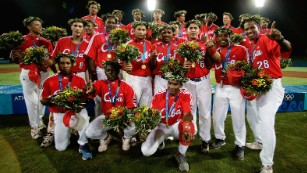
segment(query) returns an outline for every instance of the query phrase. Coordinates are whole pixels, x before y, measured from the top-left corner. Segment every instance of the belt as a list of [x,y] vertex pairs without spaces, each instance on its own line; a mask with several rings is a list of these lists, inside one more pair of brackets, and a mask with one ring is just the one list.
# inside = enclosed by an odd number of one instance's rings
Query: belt
[[207,76],[202,76],[204,77],[196,78],[189,78],[190,80],[195,82],[199,82],[205,79],[207,79]]

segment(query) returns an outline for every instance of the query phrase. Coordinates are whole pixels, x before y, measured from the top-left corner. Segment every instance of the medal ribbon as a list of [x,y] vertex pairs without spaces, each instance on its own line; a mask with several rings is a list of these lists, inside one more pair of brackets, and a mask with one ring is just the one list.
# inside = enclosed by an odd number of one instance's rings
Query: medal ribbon
[[168,120],[169,116],[173,110],[179,97],[178,95],[176,96],[170,108],[170,110],[168,105],[169,103],[169,92],[167,89],[166,96],[166,105],[165,109],[166,113],[166,123],[168,126]]
[[222,69],[225,69],[229,61],[230,52],[232,48],[232,45],[230,45],[227,50],[225,57],[225,61],[222,63]]
[[[60,91],[63,91],[62,76],[61,74],[58,74],[58,80],[60,88]],[[69,81],[66,88],[71,86],[70,85],[70,84],[72,80],[72,74],[69,79]]]
[[164,57],[164,61],[167,61],[169,59],[170,55],[171,47],[171,42],[169,46],[168,45],[167,53]]
[[121,83],[119,79],[118,82],[118,84],[115,95],[113,98],[112,95],[111,84],[109,80],[107,80],[108,89],[109,89],[110,100],[113,106],[115,106],[118,95],[119,94],[120,84]]

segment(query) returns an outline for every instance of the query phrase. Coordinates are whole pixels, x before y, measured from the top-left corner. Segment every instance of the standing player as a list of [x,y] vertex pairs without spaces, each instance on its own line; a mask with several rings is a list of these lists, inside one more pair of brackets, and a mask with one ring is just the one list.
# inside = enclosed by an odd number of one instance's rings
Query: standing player
[[76,18],[74,19],[70,19],[68,22],[69,26],[71,27],[72,35],[70,36],[63,37],[59,39],[57,44],[52,54],[53,59],[54,58],[61,53],[69,54],[73,54],[76,58],[76,62],[72,69],[72,72],[86,79],[86,77],[85,73],[88,67],[88,61],[86,57],[85,58],[84,53],[88,45],[88,44],[83,38],[84,26],[86,26],[87,22],[83,20]]
[[223,15],[223,25],[222,27],[231,29],[234,33],[237,33],[238,32],[236,28],[235,27],[231,25],[232,20],[234,19],[231,13],[227,12],[224,12]]
[[[216,61],[220,61],[221,58],[219,52],[216,51],[215,46],[213,41],[209,41],[206,45],[200,40],[198,39],[199,31],[200,33],[201,22],[197,20],[191,20],[186,23],[186,27],[188,32],[188,41],[197,42],[203,52],[204,56],[201,60],[192,67],[192,63],[190,61],[183,59],[186,57],[182,57],[184,64],[184,68],[188,69],[187,77],[190,79],[182,85],[192,94],[193,102],[193,108],[192,112],[193,116],[193,122],[196,128],[197,126],[197,108],[198,106],[199,122],[199,134],[202,140],[202,144],[201,148],[202,152],[206,153],[209,152],[209,143],[208,143],[211,138],[210,130],[211,128],[211,110],[212,90],[210,78],[210,69],[213,65],[205,62],[205,57],[212,60]],[[195,130],[197,131],[197,127]]]
[[[168,75],[168,88],[155,94],[153,100],[152,98],[151,107],[161,111],[161,117],[160,124],[155,127],[150,133],[142,144],[141,149],[144,156],[150,156],[156,152],[159,146],[166,138],[171,136],[179,139],[178,153],[174,156],[179,165],[179,171],[189,171],[189,165],[186,159],[186,153],[189,146],[194,138],[194,134],[195,128],[192,122],[193,117],[191,113],[192,109],[191,95],[186,89],[181,89],[183,82],[187,81],[187,78],[183,75],[182,77],[183,72],[179,74],[177,73],[176,74],[170,71],[170,75]],[[178,66],[180,68],[175,70],[178,72],[183,70],[182,66]]]
[[[65,126],[63,121],[64,113],[63,109],[56,106],[52,104],[50,98],[57,93],[63,91],[69,87],[74,87],[79,89],[83,89],[86,84],[83,78],[72,73],[72,65],[75,61],[75,56],[71,54],[66,54],[60,53],[55,60],[58,64],[58,67],[60,71],[58,74],[55,74],[46,79],[43,85],[42,98],[41,102],[49,107],[50,112],[52,112],[54,116],[54,134],[55,148],[59,151],[63,151],[66,149],[70,142],[71,129],[69,127]],[[85,122],[81,130],[78,131],[79,137],[78,143],[80,146],[79,151],[82,155],[83,160],[91,159],[93,154],[89,152],[86,144],[88,142],[85,134],[85,130],[89,123],[89,118],[86,110],[84,107],[79,114]]]
[[[137,107],[136,102],[136,97],[132,87],[118,77],[121,67],[118,62],[114,61],[106,61],[105,66],[105,71],[107,78],[106,80],[98,80],[89,86],[87,93],[91,94],[98,95],[102,98],[101,102],[103,114],[95,118],[90,124],[86,131],[87,137],[94,139],[100,139],[100,145],[98,148],[98,152],[104,152],[107,148],[108,144],[112,139],[111,135],[106,132],[113,128],[105,125],[102,126],[102,122],[105,118],[105,117],[110,115],[110,110],[114,107],[119,106],[129,108],[133,108]],[[124,130],[124,135],[122,138],[122,149],[125,151],[129,150],[132,136],[136,134],[134,125],[129,125]]]
[[287,53],[289,56],[292,49],[290,42],[284,39],[284,38],[279,30],[275,28],[275,22],[272,23],[271,27],[271,31],[269,35],[260,35],[260,17],[255,15],[243,20],[241,27],[243,27],[245,33],[251,42],[249,47],[250,55],[251,62],[254,68],[260,68],[267,74],[273,78],[272,89],[266,93],[259,96],[256,101],[257,105],[257,109],[259,113],[259,117],[261,122],[260,127],[260,135],[262,139],[263,148],[260,153],[260,157],[263,167],[260,173],[273,173],[273,161],[274,151],[276,146],[275,121],[275,117],[278,109],[284,97],[284,89],[281,82],[282,72],[280,66],[280,59],[281,55]]
[[96,24],[95,31],[99,33],[103,33],[104,31],[104,24],[103,20],[99,17],[97,15],[99,11],[101,8],[101,4],[95,1],[91,0],[89,0],[86,7],[88,9],[89,13],[89,14],[80,18],[83,20],[91,20]]
[[[31,136],[34,140],[42,136],[40,130],[45,127],[46,127],[43,122],[42,118],[45,112],[45,106],[42,105],[39,100],[40,100],[41,85],[43,81],[47,78],[49,74],[47,69],[52,63],[52,61],[45,61],[46,66],[44,70],[39,72],[36,79],[32,79],[29,74],[33,73],[37,74],[35,67],[38,66],[34,64],[26,65],[21,63],[22,54],[27,48],[32,47],[42,46],[46,48],[51,55],[53,48],[52,43],[41,36],[42,32],[42,27],[43,21],[38,17],[29,16],[29,17],[24,19],[23,22],[24,26],[29,30],[28,34],[24,36],[25,39],[21,45],[18,50],[13,50],[11,54],[11,58],[15,59],[16,57],[19,61],[21,69],[20,79],[22,86],[24,99],[26,104],[27,112],[31,129]],[[41,84],[37,85],[37,80],[41,80]]]
[[167,25],[166,27],[165,25],[161,31],[162,39],[162,41],[157,43],[153,45],[153,51],[154,49],[153,55],[156,57],[151,57],[151,61],[150,61],[152,69],[153,69],[154,81],[154,93],[155,95],[158,91],[163,90],[167,88],[167,81],[161,71],[161,67],[170,57],[175,58],[175,51],[173,50],[177,49],[178,45],[175,45],[172,40],[173,38],[174,29],[171,25]]
[[246,138],[245,113],[245,99],[241,96],[239,87],[230,85],[228,81],[226,70],[228,64],[233,64],[238,61],[247,61],[248,55],[247,50],[243,46],[232,44],[230,40],[230,36],[234,33],[231,29],[225,28],[220,27],[214,31],[217,39],[217,43],[219,46],[218,50],[220,53],[222,58],[221,62],[215,63],[215,76],[217,84],[216,91],[214,96],[213,109],[213,117],[214,133],[216,139],[212,146],[217,149],[226,144],[225,139],[226,138],[225,131],[225,122],[227,115],[228,110],[228,106],[230,105],[231,111],[232,124],[235,137],[235,158],[239,160],[244,160],[244,149]]
[[134,60],[130,63],[125,63],[125,70],[127,73],[126,78],[126,82],[131,85],[134,90],[136,93],[137,101],[138,105],[145,105],[149,107],[152,96],[152,85],[151,70],[149,65],[150,55],[152,51],[152,47],[151,43],[147,40],[145,39],[146,37],[147,26],[146,22],[136,22],[132,25],[135,31],[135,39],[128,41],[127,43],[132,45],[139,49],[139,51],[141,55]]
[[174,18],[175,16],[176,21],[178,21],[181,25],[178,36],[179,37],[186,39],[187,38],[187,34],[185,26],[185,17],[187,13],[187,11],[185,10],[178,10],[180,11],[176,11],[174,14]]
[[134,9],[132,10],[133,22],[130,22],[126,27],[126,28],[131,39],[134,39],[135,37],[135,31],[133,25],[136,22],[141,22],[143,17],[145,17],[144,12],[140,9]]

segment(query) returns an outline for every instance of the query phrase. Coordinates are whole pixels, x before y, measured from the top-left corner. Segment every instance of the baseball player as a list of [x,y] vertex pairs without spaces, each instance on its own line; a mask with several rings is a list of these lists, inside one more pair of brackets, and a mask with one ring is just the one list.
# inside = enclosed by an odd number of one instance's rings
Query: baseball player
[[186,39],[187,39],[187,29],[185,27],[185,17],[187,13],[187,11],[185,10],[181,10],[174,12],[174,16],[176,20],[177,21],[179,22],[181,26],[179,30],[178,37],[180,37]]
[[174,44],[179,45],[184,42],[186,42],[186,38],[180,37],[179,36],[180,29],[182,26],[180,22],[176,21],[170,21],[169,24],[170,25],[174,27],[175,31],[174,30],[173,42]]
[[[72,68],[72,72],[79,76],[84,77],[82,78],[86,79],[87,61],[86,57],[83,56],[83,52],[84,52],[88,44],[85,40],[84,40],[82,35],[84,26],[87,25],[87,22],[83,20],[79,19],[75,18],[77,19],[70,19],[67,23],[71,26],[72,34],[73,35],[69,36],[63,37],[59,39],[51,55],[51,56],[54,60],[58,55],[62,53],[66,54],[70,54],[74,55],[76,59],[75,63]],[[53,142],[54,140],[54,136],[53,115],[51,114],[50,113],[49,118],[47,132],[42,143],[41,142],[41,147],[46,147],[50,146]]]
[[[102,126],[102,122],[105,117],[110,115],[110,112],[108,112],[111,108],[119,106],[129,108],[133,108],[137,107],[135,94],[131,86],[124,81],[119,79],[118,75],[121,68],[118,62],[112,61],[107,61],[105,67],[105,71],[107,78],[106,80],[98,80],[93,83],[94,84],[90,83],[87,93],[100,96],[102,99],[101,101],[103,114],[95,118],[90,124],[86,131],[87,138],[98,139],[100,140],[100,145],[98,148],[98,152],[104,152],[107,148],[108,144],[112,139],[111,135],[106,132],[113,128],[106,125]],[[130,146],[130,141],[132,136],[136,134],[135,130],[135,126],[132,124],[124,129],[124,135],[122,139],[122,149],[125,151],[129,150]]]
[[[116,58],[115,51],[115,45],[112,44],[109,39],[109,34],[111,30],[115,28],[117,21],[116,16],[112,15],[107,14],[105,20],[105,32],[93,36],[84,54],[87,57],[89,57],[89,71],[91,80],[93,81],[97,79],[99,80],[103,80],[107,79],[103,66],[103,63],[109,60],[112,60]],[[95,114],[96,116],[101,115],[101,98],[98,96],[94,98],[95,104]]]
[[101,8],[101,4],[95,1],[91,0],[89,0],[87,5],[86,8],[88,9],[89,13],[90,14],[82,17],[80,18],[83,20],[91,20],[96,24],[95,29],[95,31],[99,33],[103,33],[104,31],[104,22],[101,18],[97,16],[98,13]]
[[134,21],[129,23],[126,27],[126,28],[131,39],[134,39],[135,37],[135,33],[134,28],[133,26],[135,22],[141,22],[143,17],[145,17],[144,12],[140,9],[136,8],[138,9],[133,9],[132,12],[133,19]]
[[[32,47],[43,46],[49,50],[47,51],[51,54],[53,50],[52,43],[41,36],[42,32],[42,27],[43,21],[38,17],[29,16],[29,17],[24,19],[23,22],[24,26],[29,30],[28,34],[24,36],[24,40],[25,39],[18,49],[19,50],[12,50],[11,55],[10,53],[12,59],[19,58],[19,65],[21,68],[20,79],[22,86],[24,99],[26,104],[27,112],[31,129],[31,136],[34,140],[42,136],[40,130],[45,127],[46,127],[43,122],[42,118],[45,112],[45,107],[40,102],[41,85],[43,81],[47,78],[49,74],[47,68],[52,65],[52,61],[47,60],[44,62],[46,66],[45,69],[38,74],[36,72],[37,65],[33,64],[27,65],[21,63],[22,54],[27,48]],[[31,73],[35,73],[37,74],[35,79],[30,78],[29,75]],[[40,80],[40,84],[38,86],[37,84]]]
[[[205,58],[201,59],[198,63],[193,63],[185,59],[185,57],[181,57],[183,60],[184,67],[190,71],[186,74],[189,79],[183,86],[192,94],[193,102],[193,108],[192,112],[193,116],[193,122],[196,128],[197,126],[196,117],[197,112],[196,108],[198,107],[199,121],[199,134],[202,140],[202,144],[201,148],[202,152],[206,153],[209,152],[209,143],[208,143],[211,138],[210,130],[211,128],[211,105],[212,95],[211,91],[210,70],[209,70],[212,66],[212,64],[207,64],[207,60],[205,63]],[[200,47],[203,52],[204,56],[208,56],[208,59],[212,59],[216,61],[220,61],[220,54],[216,50],[213,41],[209,41],[206,45],[200,40],[198,38],[199,33],[201,25],[200,21],[196,20],[191,20],[186,23],[186,27],[188,32],[188,41],[198,42]],[[197,134],[197,128],[195,130]]]
[[153,55],[157,57],[153,57],[150,62],[152,67],[153,71],[152,73],[155,75],[154,80],[154,93],[155,95],[158,91],[163,90],[167,88],[167,81],[164,76],[160,70],[162,65],[170,58],[173,57],[174,59],[175,55],[175,50],[177,49],[178,45],[174,44],[172,40],[173,39],[174,27],[173,27],[169,25],[165,25],[161,31],[162,39],[162,41],[157,43],[153,45]]
[[72,68],[72,72],[79,76],[84,77],[82,78],[86,79],[85,73],[88,67],[88,63],[86,58],[84,55],[84,53],[88,45],[88,43],[83,39],[83,35],[84,27],[88,23],[86,21],[76,18],[75,19],[71,19],[67,22],[70,26],[72,31],[72,35],[70,36],[63,37],[59,39],[53,52],[51,56],[54,58],[61,53],[69,54],[73,54],[76,58],[76,62]]
[[218,27],[214,22],[218,19],[217,15],[215,13],[212,12],[208,13],[207,12],[205,19],[204,18],[206,25],[202,25],[204,26],[202,27],[200,36],[204,35],[206,37],[206,41],[213,40],[214,40],[214,32]]
[[152,51],[152,47],[151,43],[147,40],[145,39],[147,27],[147,24],[144,22],[134,22],[133,27],[135,31],[135,39],[128,41],[127,43],[132,45],[139,49],[139,51],[141,55],[134,60],[130,63],[125,63],[125,70],[128,74],[126,76],[126,82],[131,85],[134,90],[136,93],[137,101],[138,105],[145,105],[149,107],[152,96],[152,85],[151,70],[149,65],[150,55]]
[[192,122],[193,117],[191,113],[193,105],[191,95],[187,90],[181,89],[183,82],[187,81],[187,77],[172,73],[172,76],[168,76],[168,85],[167,89],[160,91],[154,95],[151,103],[151,107],[161,111],[161,117],[160,124],[153,129],[142,144],[141,149],[144,156],[149,156],[155,153],[160,145],[167,137],[171,136],[179,140],[178,152],[175,157],[179,165],[180,171],[189,171],[189,165],[186,159],[186,152],[194,137],[195,129],[194,125]]
[[281,82],[282,72],[280,66],[280,58],[283,53],[289,55],[292,50],[291,43],[284,38],[279,30],[275,28],[275,22],[273,22],[271,26],[271,30],[269,35],[260,35],[260,17],[255,15],[243,20],[241,27],[243,27],[245,33],[251,42],[249,48],[251,62],[254,68],[260,68],[267,74],[273,78],[272,89],[266,93],[259,96],[256,101],[256,106],[260,120],[260,134],[263,146],[263,147],[260,153],[260,158],[263,166],[261,172],[262,173],[272,173],[273,171],[272,164],[273,166],[273,159],[276,142],[275,127],[274,129],[276,112],[281,104],[284,97],[284,89]]
[[[41,102],[49,107],[50,112],[52,112],[54,117],[54,137],[55,147],[58,151],[62,151],[66,149],[70,142],[71,129],[64,125],[63,118],[65,113],[62,108],[57,107],[56,105],[52,105],[49,98],[54,95],[58,92],[64,91],[68,87],[74,87],[79,89],[83,89],[86,84],[85,79],[72,73],[72,67],[75,60],[74,55],[70,54],[64,54],[62,53],[57,56],[55,60],[58,64],[58,67],[60,71],[58,74],[55,74],[46,79],[43,85],[42,98]],[[79,114],[85,122],[81,130],[78,131],[79,137],[78,143],[80,146],[79,151],[82,155],[83,160],[91,159],[93,154],[89,152],[86,144],[88,142],[85,134],[85,130],[89,123],[89,118],[86,110],[84,107]]]
[[239,160],[244,160],[244,149],[246,138],[245,113],[245,99],[241,96],[239,87],[230,85],[228,81],[226,70],[228,64],[233,64],[238,61],[247,61],[248,53],[245,47],[238,45],[232,44],[230,40],[230,36],[234,33],[231,29],[218,27],[214,32],[217,39],[217,43],[219,46],[218,51],[220,52],[222,60],[215,63],[215,76],[217,84],[216,91],[214,96],[213,109],[213,118],[214,132],[216,140],[212,145],[216,149],[226,144],[225,139],[226,138],[225,131],[225,122],[227,115],[228,110],[228,106],[230,105],[231,111],[232,124],[235,137],[235,158]]

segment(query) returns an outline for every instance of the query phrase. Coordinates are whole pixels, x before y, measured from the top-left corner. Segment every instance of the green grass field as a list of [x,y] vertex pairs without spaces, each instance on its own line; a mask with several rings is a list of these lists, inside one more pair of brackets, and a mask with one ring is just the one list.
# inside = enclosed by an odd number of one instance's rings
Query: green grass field
[[[178,142],[167,140],[166,147],[162,150],[158,150],[154,155],[147,157],[143,156],[140,150],[141,143],[124,153],[121,149],[121,142],[118,137],[109,144],[108,150],[104,153],[98,153],[97,148],[100,143],[96,140],[90,140],[89,143],[94,155],[93,160],[83,161],[80,154],[78,153],[77,136],[72,135],[71,142],[67,150],[60,152],[55,150],[54,146],[46,148],[40,148],[41,138],[37,140],[31,140],[30,131],[27,115],[0,115],[0,173],[36,172],[50,173],[79,172],[83,173],[88,172],[111,172],[134,173],[179,172],[174,156],[177,151]],[[276,120],[276,125],[277,145],[274,158],[274,173],[296,173],[307,172],[307,150],[305,146],[307,142],[307,111],[301,112],[277,113]],[[227,117],[226,121],[225,130],[227,136],[226,141],[227,144],[220,149],[214,150],[213,148],[208,155],[204,155],[200,150],[201,141],[198,135],[187,153],[187,158],[190,165],[190,172],[200,173],[204,172],[211,173],[256,173],[261,168],[261,164],[259,156],[259,151],[245,150],[245,159],[242,161],[237,161],[232,158],[232,151],[235,147],[231,121],[231,117]],[[0,73],[0,85],[19,85],[19,72],[13,73]],[[307,78],[293,78],[283,77],[283,85],[307,85]],[[250,130],[247,124],[247,142],[251,142],[253,138]],[[307,68],[290,67],[284,70],[295,71],[303,71]],[[16,68],[14,63],[9,65],[0,65],[0,68],[6,67],[11,68]],[[49,118],[45,116],[44,120],[46,124]],[[214,140],[213,129],[210,131]]]

